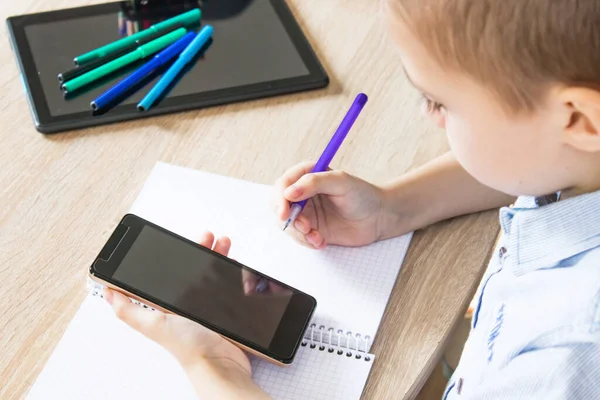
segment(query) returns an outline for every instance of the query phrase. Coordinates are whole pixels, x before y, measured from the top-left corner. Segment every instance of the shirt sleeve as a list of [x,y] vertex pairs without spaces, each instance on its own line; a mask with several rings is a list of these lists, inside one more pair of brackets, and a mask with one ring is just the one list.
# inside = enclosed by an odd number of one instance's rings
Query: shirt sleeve
[[[470,400],[531,399],[567,399],[571,400],[588,399],[600,399],[600,346],[596,343],[580,343],[564,344],[559,347],[534,348],[515,357],[491,379],[480,386],[463,391],[469,395],[464,397]],[[465,390],[468,382],[464,382]],[[457,398],[464,398],[459,395]]]

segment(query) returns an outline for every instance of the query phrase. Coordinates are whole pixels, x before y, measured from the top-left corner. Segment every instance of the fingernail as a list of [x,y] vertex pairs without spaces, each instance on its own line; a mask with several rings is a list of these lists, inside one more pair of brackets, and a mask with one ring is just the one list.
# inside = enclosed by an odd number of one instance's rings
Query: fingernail
[[294,225],[295,229],[302,232],[303,230],[303,225],[300,221],[296,220],[294,223]]
[[109,290],[105,290],[104,293],[104,297],[107,302],[111,305],[112,305],[114,299],[113,297],[113,293]]

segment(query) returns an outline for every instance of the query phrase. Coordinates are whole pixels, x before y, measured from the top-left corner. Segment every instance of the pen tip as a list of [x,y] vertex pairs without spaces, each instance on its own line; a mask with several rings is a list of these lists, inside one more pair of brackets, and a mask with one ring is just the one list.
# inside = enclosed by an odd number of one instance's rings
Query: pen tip
[[283,231],[285,231],[290,224],[290,220],[288,219],[285,224],[283,228]]

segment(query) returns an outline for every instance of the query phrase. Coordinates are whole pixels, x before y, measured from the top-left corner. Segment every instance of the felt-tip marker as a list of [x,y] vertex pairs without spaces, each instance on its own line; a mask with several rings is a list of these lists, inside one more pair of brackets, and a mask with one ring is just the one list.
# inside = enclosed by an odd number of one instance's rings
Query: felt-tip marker
[[[311,173],[325,172],[345,138],[368,100],[367,94],[359,93],[342,121],[314,167]],[[284,226],[283,230],[293,223],[307,203],[308,199],[298,202],[292,203],[289,217]]]
[[186,65],[195,57],[202,48],[211,38],[213,31],[212,26],[206,25],[201,30],[193,41],[181,53],[178,58],[173,64],[140,102],[137,106],[138,110],[143,111],[148,110],[165,91],[168,87],[175,79]]
[[137,40],[151,36],[156,33],[160,33],[164,34],[171,27],[178,24],[182,24],[185,26],[190,26],[199,22],[200,21],[201,13],[200,9],[195,9],[148,27],[149,28],[113,42],[84,54],[75,57],[74,62],[76,66],[81,66],[111,53],[120,51],[122,48],[126,47]]
[[135,50],[110,62],[84,74],[76,78],[61,85],[62,90],[65,94],[70,93],[99,79],[130,64],[149,56],[159,51],[168,46],[182,37],[186,34],[186,28],[179,28],[177,30],[139,47]]
[[139,39],[123,48],[123,49],[113,53],[111,53],[86,64],[83,66],[76,67],[63,73],[58,74],[57,79],[61,84],[84,74],[122,56],[134,50],[140,46],[150,42],[177,29],[184,27],[184,24],[178,24],[162,32],[156,32],[149,36]]

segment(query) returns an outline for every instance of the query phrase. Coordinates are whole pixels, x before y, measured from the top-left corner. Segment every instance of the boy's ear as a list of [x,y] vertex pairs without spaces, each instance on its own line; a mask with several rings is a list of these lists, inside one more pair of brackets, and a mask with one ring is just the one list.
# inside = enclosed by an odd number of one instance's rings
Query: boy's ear
[[563,139],[565,143],[581,151],[590,152],[600,152],[600,91],[588,88],[572,87],[563,90],[560,94],[562,104],[567,107],[568,113],[568,120],[564,123]]

